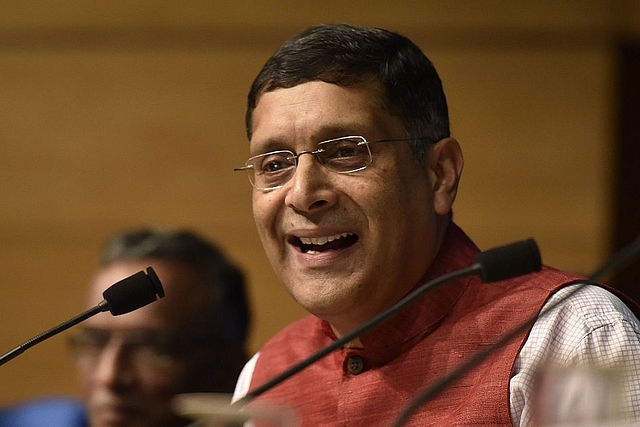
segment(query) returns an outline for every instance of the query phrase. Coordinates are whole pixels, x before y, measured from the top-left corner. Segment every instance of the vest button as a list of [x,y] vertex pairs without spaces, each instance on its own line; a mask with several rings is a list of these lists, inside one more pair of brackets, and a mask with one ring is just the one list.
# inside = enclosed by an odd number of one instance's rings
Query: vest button
[[355,356],[351,356],[347,359],[346,366],[348,372],[354,375],[358,375],[364,371],[364,360],[359,356],[353,355]]

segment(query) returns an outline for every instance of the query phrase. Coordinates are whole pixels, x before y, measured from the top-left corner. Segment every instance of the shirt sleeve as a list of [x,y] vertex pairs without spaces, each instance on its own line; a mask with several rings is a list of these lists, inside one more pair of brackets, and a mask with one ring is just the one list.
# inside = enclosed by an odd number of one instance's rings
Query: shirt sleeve
[[[555,293],[544,306],[516,360],[510,383],[510,407],[513,425],[521,427],[534,425],[535,412],[544,394],[536,392],[548,377],[556,380],[553,405],[546,412],[552,412],[555,422],[573,422],[577,416],[599,416],[604,412],[626,422],[640,419],[640,322],[627,306],[617,297],[603,288],[587,284],[564,302],[546,312],[548,307],[580,285],[573,285],[564,288]],[[600,386],[609,388],[596,397]],[[610,383],[602,386],[602,379]]]

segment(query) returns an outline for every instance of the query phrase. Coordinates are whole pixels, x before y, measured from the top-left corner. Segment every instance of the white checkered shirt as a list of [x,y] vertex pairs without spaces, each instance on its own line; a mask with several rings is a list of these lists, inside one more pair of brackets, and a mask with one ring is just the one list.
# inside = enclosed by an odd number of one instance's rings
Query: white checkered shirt
[[[536,320],[529,336],[516,361],[510,385],[510,407],[514,426],[533,426],[537,411],[551,415],[555,423],[581,422],[583,426],[590,416],[597,417],[608,410],[618,421],[628,423],[633,419],[640,420],[640,322],[623,302],[611,293],[599,287],[588,285],[564,302]],[[597,375],[581,374],[577,367],[588,367],[590,373],[610,372],[603,377],[614,378],[613,373],[619,373],[614,384],[619,388],[599,390]],[[565,381],[556,384],[556,389],[546,387],[544,393],[535,394],[541,384],[534,381],[542,378],[545,366],[548,378]],[[546,303],[545,308],[572,291],[578,285],[573,285],[560,290]],[[564,370],[553,370],[557,365],[564,366]],[[612,391],[618,391],[612,400]],[[558,386],[563,386],[560,392],[556,390]]]

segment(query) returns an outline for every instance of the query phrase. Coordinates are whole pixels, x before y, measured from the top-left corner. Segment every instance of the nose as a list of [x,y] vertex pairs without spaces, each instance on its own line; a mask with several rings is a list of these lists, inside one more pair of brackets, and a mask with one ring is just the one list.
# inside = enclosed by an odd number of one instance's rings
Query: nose
[[103,386],[114,389],[123,388],[134,382],[135,376],[134,368],[127,360],[126,348],[123,344],[112,340],[103,349],[97,361],[93,375],[97,383]]
[[[337,196],[329,175],[331,172],[320,163],[313,152],[302,152],[298,154],[297,167],[286,188],[285,205],[297,211],[309,213],[325,209],[335,204],[337,199]],[[303,154],[310,154],[304,157]]]

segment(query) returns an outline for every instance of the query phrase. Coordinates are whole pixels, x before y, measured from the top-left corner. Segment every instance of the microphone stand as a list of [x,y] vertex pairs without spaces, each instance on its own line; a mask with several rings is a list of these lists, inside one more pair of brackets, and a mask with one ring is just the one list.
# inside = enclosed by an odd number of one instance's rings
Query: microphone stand
[[472,266],[446,274],[421,285],[398,302],[332,343],[281,373],[265,383],[248,392],[245,396],[233,403],[233,407],[242,407],[258,396],[292,376],[339,348],[396,314],[428,291],[446,282],[470,275],[479,275],[484,282],[496,281],[540,270],[541,262],[538,246],[532,238],[486,251],[477,255],[476,261]]
[[400,427],[405,424],[419,407],[442,392],[447,386],[478,365],[487,357],[534,323],[540,317],[545,315],[582,290],[586,285],[591,284],[598,278],[609,272],[616,270],[640,250],[640,235],[594,272],[585,280],[574,282],[577,286],[558,300],[546,307],[540,314],[527,319],[506,334],[492,345],[477,353],[448,374],[444,376],[422,391],[410,402],[396,418],[391,427]]
[[105,299],[101,303],[90,309],[34,337],[30,339],[4,354],[0,358],[0,366],[6,363],[21,354],[28,349],[52,336],[57,334],[101,312],[108,311],[109,309],[109,304]]
[[482,266],[477,263],[470,267],[447,274],[425,284],[406,296],[393,306],[377,315],[345,335],[330,344],[306,359],[294,365],[265,383],[248,392],[245,396],[233,403],[232,406],[243,406],[249,403],[253,399],[319,360],[361,335],[365,332],[394,315],[407,305],[411,303],[426,292],[448,281],[467,276],[476,274],[481,270]]
[[0,357],[0,366],[42,341],[71,327],[101,312],[110,311],[113,316],[124,314],[142,307],[154,301],[159,297],[164,297],[164,290],[158,277],[152,267],[147,267],[146,272],[141,271],[117,282],[103,292],[104,299],[96,306],[36,336],[14,348]]

